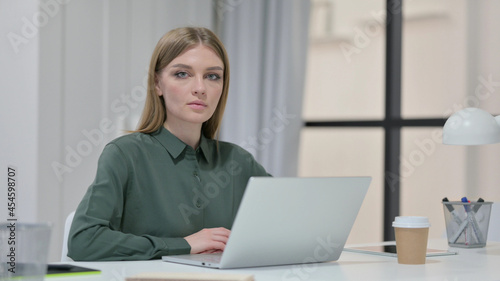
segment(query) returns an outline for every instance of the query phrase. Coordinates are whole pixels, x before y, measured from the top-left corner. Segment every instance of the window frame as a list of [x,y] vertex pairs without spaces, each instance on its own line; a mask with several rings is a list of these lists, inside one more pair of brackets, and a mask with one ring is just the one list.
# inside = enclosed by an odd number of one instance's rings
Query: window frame
[[304,126],[308,128],[313,127],[340,128],[338,127],[365,128],[383,128],[385,133],[384,146],[384,172],[383,235],[384,241],[391,241],[395,240],[392,224],[395,217],[399,215],[400,211],[400,178],[401,140],[401,130],[405,127],[442,127],[447,120],[443,118],[428,118],[404,119],[401,115],[401,80],[402,58],[402,25],[403,21],[402,0],[386,0],[386,11],[389,19],[386,25],[386,36],[385,103],[385,116],[383,120],[378,120],[306,121]]

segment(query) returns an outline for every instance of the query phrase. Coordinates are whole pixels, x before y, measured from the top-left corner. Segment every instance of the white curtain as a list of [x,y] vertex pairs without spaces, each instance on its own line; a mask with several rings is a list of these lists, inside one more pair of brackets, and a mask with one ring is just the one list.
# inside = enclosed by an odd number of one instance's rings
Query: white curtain
[[310,2],[303,0],[243,0],[239,1],[216,1],[216,16],[218,32],[229,53],[231,72],[231,78],[228,102],[223,120],[220,139],[238,144],[252,153],[259,162],[274,176],[296,176],[297,168],[300,131],[303,124],[301,115],[306,65]]

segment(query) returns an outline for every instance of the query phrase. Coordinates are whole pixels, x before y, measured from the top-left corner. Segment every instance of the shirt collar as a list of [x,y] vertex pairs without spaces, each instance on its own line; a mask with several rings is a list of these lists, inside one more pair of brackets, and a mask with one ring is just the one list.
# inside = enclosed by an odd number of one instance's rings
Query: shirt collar
[[211,146],[209,145],[209,141],[202,133],[200,142],[199,149],[208,163],[210,164],[210,156],[212,155],[211,151],[212,152]]
[[[162,125],[156,132],[152,133],[152,136],[159,141],[162,146],[166,149],[173,158],[178,158],[181,153],[185,150],[188,145],[186,144],[178,138],[165,128]],[[199,149],[202,153],[205,159],[210,163],[211,150],[208,139],[202,134],[200,141]]]

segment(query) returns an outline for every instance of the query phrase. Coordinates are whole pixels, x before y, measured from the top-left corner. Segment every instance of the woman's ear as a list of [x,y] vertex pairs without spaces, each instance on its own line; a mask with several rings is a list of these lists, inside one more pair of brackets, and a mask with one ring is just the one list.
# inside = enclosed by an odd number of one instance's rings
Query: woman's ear
[[154,79],[155,87],[155,91],[158,96],[162,96],[163,95],[161,89],[159,85],[159,79],[158,74],[155,73]]

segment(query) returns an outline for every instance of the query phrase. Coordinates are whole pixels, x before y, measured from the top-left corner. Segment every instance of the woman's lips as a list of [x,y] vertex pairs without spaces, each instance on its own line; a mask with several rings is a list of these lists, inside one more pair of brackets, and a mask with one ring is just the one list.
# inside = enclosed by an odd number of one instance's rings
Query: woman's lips
[[193,109],[197,109],[198,110],[206,108],[207,106],[206,104],[202,102],[196,101],[197,102],[192,102],[188,104],[189,107]]

